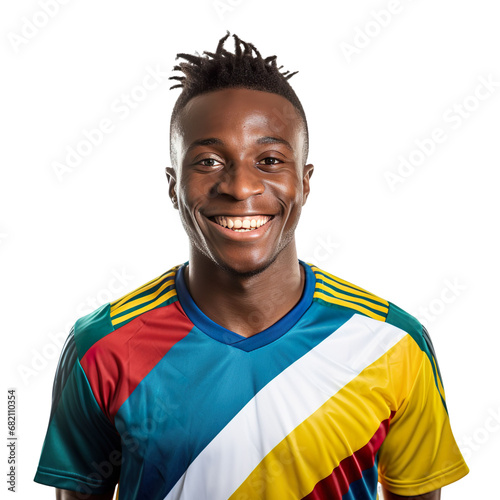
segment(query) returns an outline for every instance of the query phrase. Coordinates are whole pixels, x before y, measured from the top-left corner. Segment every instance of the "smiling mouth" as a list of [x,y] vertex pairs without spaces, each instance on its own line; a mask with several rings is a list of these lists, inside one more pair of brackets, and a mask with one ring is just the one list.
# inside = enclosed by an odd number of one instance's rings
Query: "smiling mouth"
[[249,232],[257,229],[268,223],[273,217],[268,215],[259,215],[255,216],[246,216],[242,217],[226,216],[218,216],[210,217],[210,220],[223,227],[236,232]]

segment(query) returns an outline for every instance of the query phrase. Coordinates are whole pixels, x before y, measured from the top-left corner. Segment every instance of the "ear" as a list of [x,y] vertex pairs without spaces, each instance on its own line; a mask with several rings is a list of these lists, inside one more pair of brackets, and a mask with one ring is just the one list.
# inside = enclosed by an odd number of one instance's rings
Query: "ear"
[[172,202],[174,208],[178,210],[178,201],[176,191],[176,184],[177,182],[176,177],[176,173],[175,169],[171,167],[167,167],[165,170],[169,185],[169,196]]
[[303,201],[302,205],[305,205],[307,199],[310,191],[310,179],[312,175],[314,170],[314,166],[312,164],[308,164],[304,166],[303,171],[303,177],[302,181],[303,185]]

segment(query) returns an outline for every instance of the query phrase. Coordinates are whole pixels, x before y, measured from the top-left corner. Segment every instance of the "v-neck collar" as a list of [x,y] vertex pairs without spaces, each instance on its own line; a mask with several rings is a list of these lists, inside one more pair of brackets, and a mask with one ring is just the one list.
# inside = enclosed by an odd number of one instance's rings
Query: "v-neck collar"
[[310,306],[313,300],[316,278],[310,266],[299,259],[300,265],[304,268],[305,274],[304,287],[301,298],[294,308],[279,320],[268,328],[250,337],[245,337],[221,326],[213,321],[201,311],[192,298],[187,288],[184,278],[184,270],[188,263],[188,261],[179,267],[175,276],[175,284],[180,305],[188,317],[199,330],[216,340],[248,352],[272,343],[285,334],[293,327]]

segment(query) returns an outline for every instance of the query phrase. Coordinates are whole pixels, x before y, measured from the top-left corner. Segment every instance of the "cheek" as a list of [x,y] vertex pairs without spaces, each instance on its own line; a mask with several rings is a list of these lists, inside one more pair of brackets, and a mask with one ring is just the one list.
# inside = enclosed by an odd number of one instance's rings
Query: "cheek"
[[215,190],[213,179],[210,179],[209,176],[204,175],[200,176],[193,175],[180,180],[181,182],[179,188],[182,193],[182,197],[188,206],[194,207],[199,205],[202,201],[215,196],[214,192]]
[[179,214],[184,226],[186,230],[193,227],[199,225],[196,221],[196,208],[199,203],[198,198],[195,193],[190,190],[184,189],[180,190],[178,199],[179,201]]
[[198,183],[193,182],[191,178],[182,178],[178,186],[179,188],[178,190],[179,198],[183,206],[184,211],[190,212],[192,208],[197,206],[199,204],[202,194],[202,190]]
[[291,178],[290,177],[274,183],[270,187],[274,196],[277,197],[288,211],[293,211],[297,210],[297,205],[302,207],[303,192],[301,180],[296,177]]

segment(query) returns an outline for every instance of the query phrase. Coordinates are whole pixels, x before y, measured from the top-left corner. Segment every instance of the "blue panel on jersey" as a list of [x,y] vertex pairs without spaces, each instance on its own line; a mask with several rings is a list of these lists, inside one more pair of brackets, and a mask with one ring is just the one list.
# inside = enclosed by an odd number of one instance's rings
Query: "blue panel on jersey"
[[[124,460],[136,464],[135,474],[128,474],[120,480],[120,500],[130,498],[126,492],[135,490],[140,498],[163,499],[198,455],[256,393],[285,369],[308,352],[351,318],[355,311],[339,309],[338,313],[333,319],[331,309],[314,302],[293,328],[275,341],[258,349],[247,352],[216,340],[194,327],[186,337],[175,344],[165,356],[143,380],[121,407],[115,418],[115,425],[120,433],[129,432],[133,446],[123,446]],[[165,491],[148,492],[148,484],[154,484],[155,478],[163,478]],[[139,456],[148,456],[148,461],[144,464]],[[138,481],[141,485],[137,491]]]

